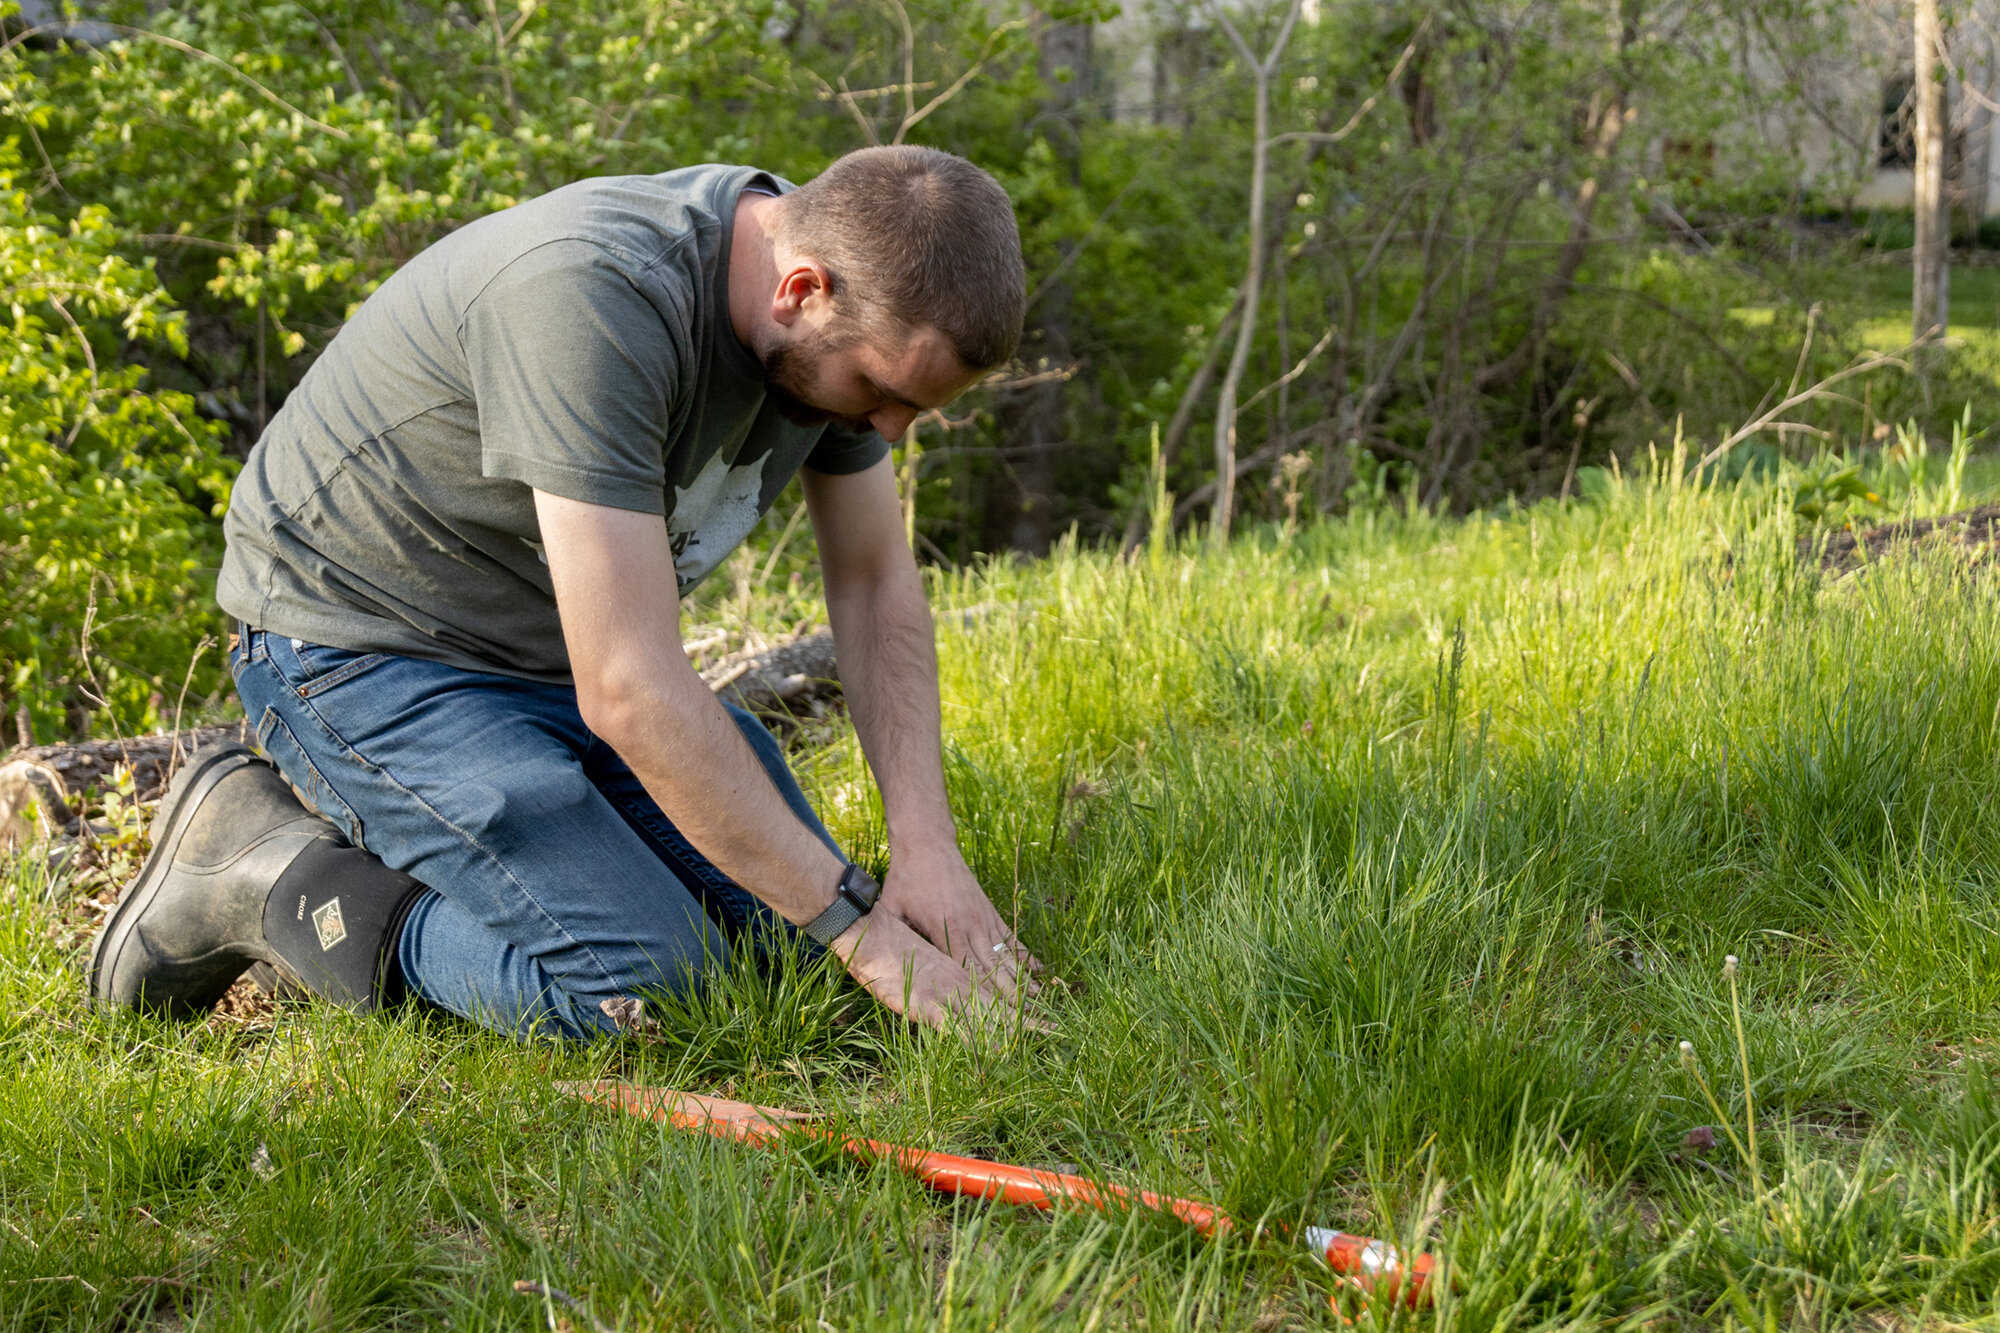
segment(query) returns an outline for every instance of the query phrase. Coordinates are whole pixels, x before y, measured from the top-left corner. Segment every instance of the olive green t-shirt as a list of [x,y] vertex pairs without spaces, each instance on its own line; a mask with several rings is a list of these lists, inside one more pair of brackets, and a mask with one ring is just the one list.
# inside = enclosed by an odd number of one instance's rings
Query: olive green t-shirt
[[867,469],[887,453],[880,435],[790,424],[767,398],[761,365],[731,331],[726,283],[735,202],[744,189],[783,194],[791,185],[752,168],[708,165],[651,176],[588,179],[466,225],[417,255],[363,303],[285,402],[250,455],[231,497],[218,596],[225,611],[261,630],[355,651],[385,651],[539,680],[568,680],[568,663],[531,491],[665,517],[683,593],[742,541],[801,465],[834,475]]

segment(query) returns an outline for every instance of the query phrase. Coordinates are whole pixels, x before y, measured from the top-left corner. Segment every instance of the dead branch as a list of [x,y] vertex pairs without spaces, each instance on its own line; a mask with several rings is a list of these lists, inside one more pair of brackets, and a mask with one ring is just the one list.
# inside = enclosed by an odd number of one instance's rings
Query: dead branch
[[900,81],[858,91],[848,86],[845,72],[837,76],[837,88],[811,69],[805,72],[819,85],[818,100],[837,102],[846,109],[871,147],[884,143],[881,132],[860,105],[861,98],[897,94],[902,96],[903,106],[895,131],[886,142],[901,145],[910,131],[959,95],[992,61],[999,43],[1008,33],[1027,27],[1027,19],[1010,20],[993,27],[987,34],[977,57],[950,83],[919,107],[914,93],[937,87],[937,79],[918,81],[915,70],[916,52],[914,27],[903,0],[884,0],[899,22],[899,52],[903,76]]
[[982,71],[992,57],[994,47],[1005,33],[1026,27],[1026,20],[1014,20],[1002,24],[990,31],[979,57],[950,85],[921,107],[907,114],[892,142],[901,143],[905,135],[918,124],[955,97]]
[[1239,405],[1236,409],[1239,415],[1248,410],[1277,390],[1295,382],[1317,357],[1331,345],[1339,334],[1338,326],[1330,326],[1306,354],[1284,375],[1268,384]]
[[756,713],[791,716],[815,701],[836,694],[840,687],[831,632],[822,631],[775,646],[726,656],[701,672],[702,679],[718,697]]
[[1408,64],[1414,57],[1435,16],[1431,14],[1426,16],[1400,55],[1380,88],[1366,99],[1344,125],[1332,132],[1298,131],[1283,133],[1268,140],[1270,145],[1299,141],[1320,144],[1339,143],[1352,134],[1402,76]]
[[72,797],[90,788],[106,785],[120,766],[130,766],[136,800],[156,800],[165,787],[174,766],[177,746],[183,756],[189,751],[220,740],[249,741],[249,723],[197,727],[181,732],[139,737],[20,747],[5,756],[9,764],[22,760],[46,768],[59,777],[65,794]]
[[1003,371],[993,373],[976,383],[975,388],[992,392],[1008,392],[1047,383],[1066,381],[1074,376],[1081,368],[1082,362],[1072,362],[1068,365],[1017,375],[1011,375]]
[[564,1290],[541,1283],[527,1280],[517,1280],[513,1285],[513,1290],[518,1294],[540,1298],[563,1305],[588,1321],[595,1333],[613,1333],[612,1329],[595,1318],[588,1306]]
[[1698,461],[1697,470],[1708,467],[1722,458],[1738,443],[1756,433],[1782,423],[1783,416],[1793,408],[1810,401],[1832,397],[1827,391],[1833,385],[1869,371],[1891,366],[1907,371],[1911,368],[1911,357],[1921,349],[1939,340],[1933,335],[1915,339],[1895,353],[1879,353],[1852,365],[1782,400],[1727,437]]

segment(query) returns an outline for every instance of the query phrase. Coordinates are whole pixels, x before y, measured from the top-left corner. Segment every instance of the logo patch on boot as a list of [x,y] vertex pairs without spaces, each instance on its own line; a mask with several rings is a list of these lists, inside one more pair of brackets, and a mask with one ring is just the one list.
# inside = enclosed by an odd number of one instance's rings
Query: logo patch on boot
[[312,917],[322,952],[329,950],[348,938],[337,897],[313,910]]

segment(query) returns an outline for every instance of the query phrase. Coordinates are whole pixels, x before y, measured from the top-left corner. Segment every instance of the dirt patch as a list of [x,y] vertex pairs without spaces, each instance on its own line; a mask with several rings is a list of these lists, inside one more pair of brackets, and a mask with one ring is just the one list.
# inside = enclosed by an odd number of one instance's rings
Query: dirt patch
[[216,1027],[247,1028],[274,1023],[277,1012],[276,999],[247,974],[233,983],[209,1019],[210,1025]]
[[1941,545],[1962,548],[1978,561],[1991,560],[2000,549],[2000,503],[1932,518],[1905,520],[1859,531],[1845,530],[1826,535],[1812,534],[1798,540],[1800,559],[1818,558],[1821,568],[1833,574],[1844,574],[1876,560],[1898,548]]

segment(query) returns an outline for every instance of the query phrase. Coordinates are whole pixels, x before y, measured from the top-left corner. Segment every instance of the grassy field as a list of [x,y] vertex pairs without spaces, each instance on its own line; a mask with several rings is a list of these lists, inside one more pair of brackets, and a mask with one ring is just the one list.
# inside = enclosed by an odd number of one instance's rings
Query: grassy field
[[[1991,576],[1935,551],[1836,578],[1797,558],[1787,497],[1770,490],[1705,491],[1593,476],[1587,503],[1447,521],[1385,512],[1245,539],[1223,554],[1160,544],[1127,561],[1065,549],[1044,564],[937,575],[951,782],[973,864],[1052,971],[1044,1034],[975,1049],[883,1019],[835,976],[790,966],[734,977],[649,1039],[523,1046],[418,1012],[375,1021],[307,1004],[190,1027],[96,1017],[79,1006],[84,876],[15,865],[0,933],[0,1330],[223,1329],[1132,1328],[1869,1328],[2000,1324],[2000,611]],[[1267,1238],[1204,1242],[1156,1216],[1042,1215],[935,1199],[896,1175],[807,1152],[776,1156],[692,1139],[563,1100],[553,1081],[606,1075],[824,1111],[875,1136],[1084,1171],[1216,1200],[1244,1220],[1334,1225],[1433,1250],[1446,1269],[1437,1306],[1414,1314],[1359,1304],[1304,1250]],[[882,825],[851,738],[839,732],[799,762],[835,833],[879,869]],[[573,1292],[588,1313],[513,1291],[519,1279]],[[810,604],[730,605],[726,586],[710,613],[778,615]]]
[[[1823,299],[1827,316],[1842,334],[1831,349],[1821,348],[1826,360],[1813,363],[1817,374],[1826,374],[1838,368],[1846,356],[1861,351],[1894,352],[1911,342],[1913,274],[1905,256],[1845,264],[1826,273]],[[1976,418],[1989,421],[2000,402],[2000,266],[1961,265],[1949,271],[1949,375],[1936,391],[1951,414],[1970,401]],[[1731,315],[1749,327],[1768,327],[1777,315],[1776,306],[1752,305],[1733,308]],[[1890,376],[1882,376],[1879,385],[1896,383]]]

